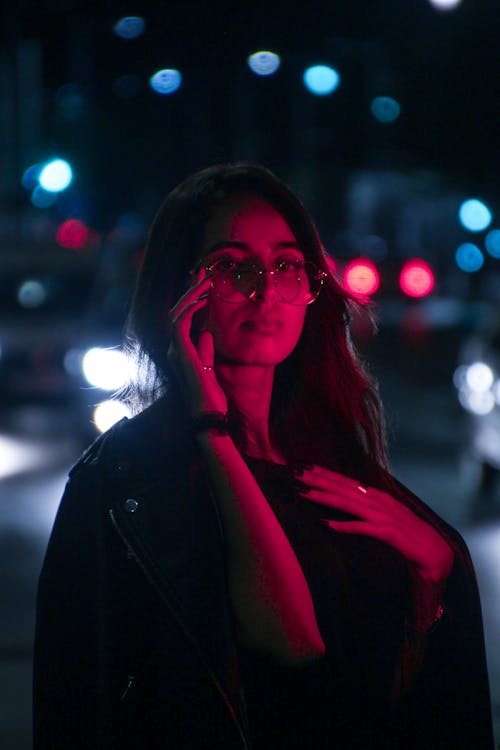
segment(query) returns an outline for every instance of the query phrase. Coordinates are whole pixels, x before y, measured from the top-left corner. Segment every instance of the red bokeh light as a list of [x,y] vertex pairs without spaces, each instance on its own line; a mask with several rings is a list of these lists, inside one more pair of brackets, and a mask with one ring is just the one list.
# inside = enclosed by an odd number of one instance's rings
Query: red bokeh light
[[414,298],[420,298],[428,295],[434,287],[435,281],[434,274],[429,264],[423,260],[418,258],[412,258],[404,264],[400,274],[399,281],[402,291],[407,295]]
[[350,262],[346,267],[344,271],[344,284],[348,291],[355,294],[367,296],[373,294],[378,290],[380,283],[380,275],[375,265],[370,259],[359,258]]
[[71,249],[85,249],[88,242],[90,233],[88,228],[85,223],[78,219],[67,219],[58,228],[56,234],[56,242],[63,247]]

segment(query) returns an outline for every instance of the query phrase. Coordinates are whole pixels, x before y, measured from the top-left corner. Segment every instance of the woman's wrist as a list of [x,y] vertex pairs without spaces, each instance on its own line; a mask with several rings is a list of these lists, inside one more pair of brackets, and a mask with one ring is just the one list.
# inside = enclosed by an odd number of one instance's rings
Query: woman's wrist
[[195,434],[199,434],[208,432],[212,432],[219,435],[226,435],[230,434],[232,427],[232,423],[228,414],[221,411],[212,410],[214,411],[203,411],[191,418],[191,424]]

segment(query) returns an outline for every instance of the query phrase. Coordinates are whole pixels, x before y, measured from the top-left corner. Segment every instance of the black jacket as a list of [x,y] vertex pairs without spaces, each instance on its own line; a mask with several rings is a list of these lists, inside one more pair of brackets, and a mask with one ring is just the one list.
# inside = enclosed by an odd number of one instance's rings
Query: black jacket
[[[225,567],[224,532],[187,424],[170,418],[165,402],[160,401],[132,420],[124,420],[95,442],[73,468],[56,518],[39,582],[34,671],[34,750],[124,750],[249,748],[244,702],[240,694]],[[470,559],[462,539],[403,487],[400,499],[443,532],[456,548],[456,563],[446,591],[447,617],[432,636],[422,672],[433,677],[424,681],[411,715],[423,723],[422,742],[413,746],[427,750],[490,750],[493,746],[489,697],[479,601]],[[426,729],[426,715],[437,700],[442,707],[443,729],[435,719]],[[431,746],[429,736],[437,737]]]

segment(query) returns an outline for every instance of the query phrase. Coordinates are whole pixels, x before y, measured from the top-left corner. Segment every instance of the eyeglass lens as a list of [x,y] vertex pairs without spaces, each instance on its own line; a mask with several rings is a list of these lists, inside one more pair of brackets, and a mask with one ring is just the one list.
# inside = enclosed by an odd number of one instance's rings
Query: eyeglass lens
[[213,289],[220,298],[233,303],[240,303],[253,298],[266,282],[266,274],[271,273],[278,294],[289,304],[308,305],[317,298],[323,282],[323,274],[309,262],[297,264],[286,261],[278,264],[272,271],[267,271],[257,265],[246,262],[227,261],[223,259],[210,267]]

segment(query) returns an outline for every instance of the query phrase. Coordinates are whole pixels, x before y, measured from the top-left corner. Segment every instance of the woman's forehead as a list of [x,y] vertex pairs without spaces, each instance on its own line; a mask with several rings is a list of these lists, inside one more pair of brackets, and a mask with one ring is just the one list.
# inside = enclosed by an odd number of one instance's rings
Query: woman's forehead
[[261,244],[266,243],[275,245],[280,243],[298,244],[295,235],[283,215],[272,204],[257,196],[241,196],[217,205],[206,223],[204,235],[204,251],[208,253],[214,244],[231,240],[249,244]]

